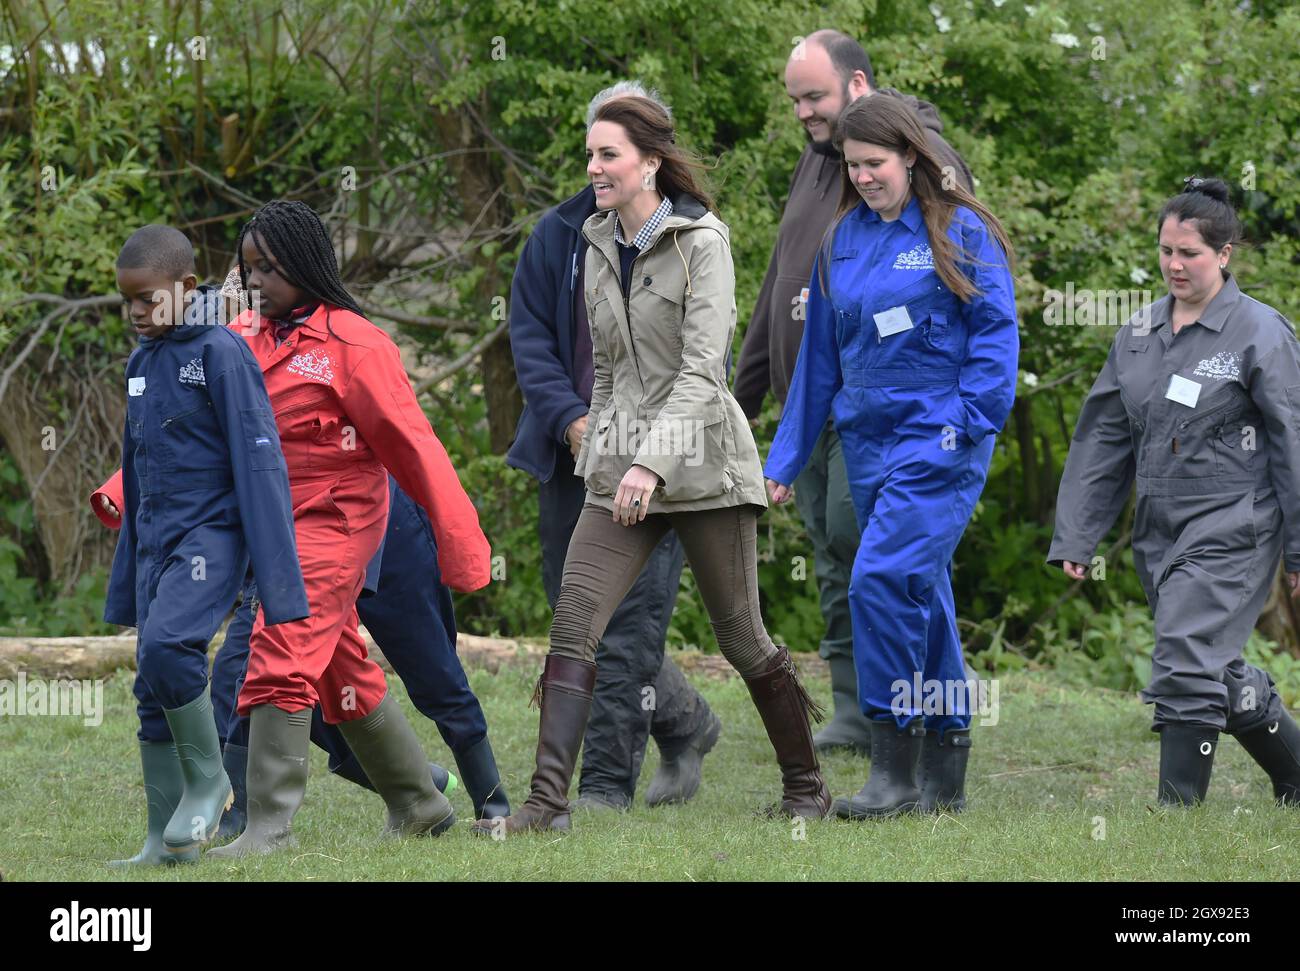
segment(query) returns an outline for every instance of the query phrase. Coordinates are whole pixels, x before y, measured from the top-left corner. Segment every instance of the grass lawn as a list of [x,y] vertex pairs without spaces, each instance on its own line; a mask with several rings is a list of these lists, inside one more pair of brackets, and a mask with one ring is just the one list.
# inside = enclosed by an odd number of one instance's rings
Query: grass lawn
[[[460,822],[442,839],[391,842],[378,838],[384,811],[380,798],[326,773],[325,755],[314,749],[307,798],[295,821],[299,847],[268,858],[124,873],[106,868],[105,861],[137,851],[145,821],[129,672],[120,672],[106,684],[104,723],[89,729],[76,717],[11,717],[0,719],[0,870],[5,880],[225,880],[860,880],[1280,880],[1294,878],[1300,815],[1274,806],[1267,779],[1234,740],[1223,738],[1207,804],[1193,813],[1154,810],[1159,738],[1149,730],[1149,711],[1129,694],[1063,687],[1048,673],[1002,678],[998,724],[975,728],[966,814],[868,823],[813,821],[801,832],[788,821],[756,819],[751,812],[779,794],[779,773],[759,720],[740,679],[692,678],[725,723],[720,743],[705,762],[703,788],[689,806],[649,810],[640,802],[626,815],[577,813],[569,836],[516,836],[500,842],[470,836],[471,805],[462,788],[452,796]],[[537,714],[526,707],[537,671],[515,666],[499,673],[471,671],[472,686],[484,704],[509,792],[516,804],[525,795],[536,738]],[[856,792],[865,779],[867,762],[842,754],[822,761],[833,794]],[[431,758],[454,766],[432,723],[417,714],[412,718]],[[646,787],[658,759],[652,742],[640,784]],[[811,679],[818,700],[829,705],[829,683]],[[409,715],[415,714],[398,682],[391,681]]]

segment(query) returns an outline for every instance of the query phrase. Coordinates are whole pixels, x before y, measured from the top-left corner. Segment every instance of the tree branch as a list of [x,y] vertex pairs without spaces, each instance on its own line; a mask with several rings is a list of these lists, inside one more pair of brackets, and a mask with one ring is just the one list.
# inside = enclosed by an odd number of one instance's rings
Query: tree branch
[[421,382],[416,388],[417,395],[430,390],[441,382],[469,365],[508,330],[508,319],[500,323],[497,327],[474,344],[463,354]]

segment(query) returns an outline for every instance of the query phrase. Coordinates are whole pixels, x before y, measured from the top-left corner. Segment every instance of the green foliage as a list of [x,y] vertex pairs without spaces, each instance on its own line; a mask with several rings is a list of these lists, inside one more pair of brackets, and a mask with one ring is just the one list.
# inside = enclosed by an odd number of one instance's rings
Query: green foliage
[[[1250,245],[1235,251],[1232,264],[1247,291],[1294,318],[1300,310],[1294,279],[1300,258],[1300,72],[1295,55],[1300,9],[1289,3],[1202,4],[1194,0],[1048,0],[1036,3],[795,2],[676,0],[568,0],[542,5],[515,0],[333,5],[208,4],[204,31],[216,39],[202,79],[206,123],[196,161],[213,170],[222,146],[215,119],[235,111],[252,146],[219,186],[188,166],[199,114],[193,72],[165,50],[184,39],[158,2],[127,18],[115,0],[85,0],[50,28],[58,39],[96,38],[127,73],[45,72],[28,126],[0,130],[0,207],[17,258],[0,262],[0,307],[34,290],[81,295],[108,292],[113,255],[127,227],[162,219],[193,226],[209,269],[224,265],[247,200],[299,194],[343,223],[386,231],[416,213],[439,213],[451,221],[428,230],[436,258],[415,267],[348,257],[344,271],[363,296],[431,268],[410,309],[490,325],[480,303],[487,287],[504,292],[526,234],[544,210],[585,183],[583,116],[592,93],[618,79],[639,76],[672,104],[681,142],[701,154],[733,241],[741,338],[766,268],[792,166],[804,144],[781,83],[791,45],[817,27],[836,26],[860,37],[872,56],[878,82],[933,102],[978,180],[978,192],[1004,222],[1015,245],[1022,348],[1017,410],[1000,439],[983,500],[957,554],[954,581],[966,642],[993,671],[1046,662],[1117,687],[1139,684],[1144,670],[1139,642],[1151,625],[1127,550],[1075,596],[1061,574],[1044,566],[1057,484],[1078,407],[1111,344],[1114,326],[1050,326],[1044,312],[1053,290],[1161,290],[1154,240],[1156,211],[1187,175],[1220,175],[1236,187]],[[467,630],[543,636],[549,616],[541,590],[534,484],[491,453],[483,378],[466,370],[438,386],[428,409],[504,562],[506,579],[456,605]],[[759,528],[764,610],[774,636],[797,649],[813,649],[822,634],[812,568],[794,580],[796,557],[811,557],[796,513],[770,509]],[[476,150],[503,190],[507,231],[456,241],[491,201],[458,194],[448,139],[479,122],[492,134]],[[121,360],[130,346],[119,330],[76,317],[40,350]],[[712,648],[712,634],[688,572],[670,633],[670,642]],[[15,586],[39,557],[28,532],[0,557],[5,610],[31,590]],[[463,353],[469,336],[426,327],[403,327],[430,367]],[[0,322],[0,362],[40,309],[22,306]],[[338,172],[351,164],[368,187],[365,199],[338,189]],[[777,407],[770,399],[755,433],[763,453],[775,432]],[[41,194],[31,176],[47,163],[58,172],[58,192]],[[11,76],[0,79],[0,96],[21,107],[26,96]],[[1268,661],[1291,684],[1294,660],[1283,651]],[[1271,646],[1256,638],[1248,650],[1267,657]]]

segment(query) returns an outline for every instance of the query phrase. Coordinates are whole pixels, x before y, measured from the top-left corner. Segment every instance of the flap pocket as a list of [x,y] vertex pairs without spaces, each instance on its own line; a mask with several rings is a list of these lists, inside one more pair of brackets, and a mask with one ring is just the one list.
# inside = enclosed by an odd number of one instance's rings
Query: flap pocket
[[292,392],[276,399],[272,404],[274,413],[277,417],[313,408],[328,401],[332,395],[324,386],[314,385],[313,386]]
[[597,418],[596,423],[596,429],[598,433],[605,433],[614,419],[616,410],[615,406],[611,405],[606,407]]
[[944,291],[944,287],[936,273],[926,272],[922,278],[904,288],[890,293],[888,306],[895,306],[918,302],[924,302],[934,297],[940,296]]
[[665,300],[680,307],[684,304],[684,285],[680,287],[673,286],[670,275],[660,274],[655,276],[643,276],[640,282],[644,288]]

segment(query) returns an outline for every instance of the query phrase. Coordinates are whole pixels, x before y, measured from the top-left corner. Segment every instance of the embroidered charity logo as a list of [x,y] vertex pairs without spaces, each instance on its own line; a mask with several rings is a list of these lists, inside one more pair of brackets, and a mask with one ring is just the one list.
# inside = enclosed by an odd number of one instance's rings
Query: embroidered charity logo
[[181,384],[198,387],[206,387],[206,382],[202,359],[197,357],[188,362],[179,369],[178,379]]
[[1208,359],[1200,361],[1193,372],[1194,376],[1206,377],[1214,379],[1225,379],[1236,380],[1240,378],[1241,358],[1239,352],[1223,351]]
[[333,379],[332,362],[326,353],[314,350],[293,356],[287,368],[289,373],[298,374],[310,380],[320,383],[329,384]]
[[892,269],[934,269],[934,264],[932,251],[928,243],[921,243],[911,249],[898,255]]

